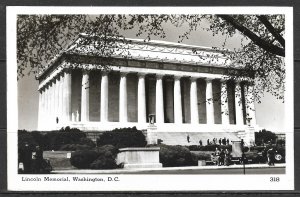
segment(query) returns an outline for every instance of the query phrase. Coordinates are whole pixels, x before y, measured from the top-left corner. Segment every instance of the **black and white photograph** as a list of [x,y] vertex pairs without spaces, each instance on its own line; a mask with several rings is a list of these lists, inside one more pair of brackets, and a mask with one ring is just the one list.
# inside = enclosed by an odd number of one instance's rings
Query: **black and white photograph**
[[166,191],[187,190],[191,191],[214,190],[290,190],[294,189],[294,163],[293,134],[294,130],[293,77],[293,19],[291,7],[109,7],[29,7],[7,7],[7,52],[8,66],[7,70],[8,170],[8,185],[10,190],[63,191]]

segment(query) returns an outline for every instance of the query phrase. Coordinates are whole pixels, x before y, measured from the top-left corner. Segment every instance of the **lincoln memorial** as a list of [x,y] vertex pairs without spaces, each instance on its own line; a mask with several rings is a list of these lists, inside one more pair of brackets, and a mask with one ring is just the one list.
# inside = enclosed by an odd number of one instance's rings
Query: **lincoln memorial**
[[[68,126],[78,128],[84,131],[106,131],[118,128],[135,126],[139,129],[149,132],[155,132],[158,138],[163,139],[166,144],[185,144],[187,133],[190,137],[192,143],[197,144],[200,138],[205,146],[207,139],[226,137],[232,140],[244,139],[245,143],[251,144],[254,139],[254,133],[258,127],[256,123],[254,103],[246,100],[253,100],[253,86],[247,84],[242,80],[227,80],[226,75],[229,65],[233,63],[228,60],[222,51],[216,49],[161,41],[154,41],[146,42],[136,39],[128,39],[126,43],[119,41],[118,49],[111,56],[111,65],[103,65],[103,57],[93,52],[94,48],[89,44],[80,44],[85,40],[91,38],[85,34],[80,34],[78,38],[52,60],[46,69],[42,70],[38,76],[39,84],[39,119],[38,126],[39,130],[46,131],[57,129]],[[119,50],[126,50],[126,58]],[[181,141],[175,142],[180,137]],[[242,69],[238,65],[236,69]]]

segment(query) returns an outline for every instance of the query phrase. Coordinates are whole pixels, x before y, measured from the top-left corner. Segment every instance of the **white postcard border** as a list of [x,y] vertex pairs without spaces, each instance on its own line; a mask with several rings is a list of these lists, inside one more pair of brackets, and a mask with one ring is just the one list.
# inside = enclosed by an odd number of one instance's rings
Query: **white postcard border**
[[[25,6],[23,7],[7,7],[7,95],[7,164],[8,190],[19,191],[179,191],[232,190],[294,190],[294,185],[294,105],[293,100],[294,96],[293,71],[293,7],[157,7],[153,8],[149,7],[33,7]],[[200,12],[203,14],[264,14],[286,14],[286,30],[285,34],[286,40],[286,89],[285,96],[286,150],[286,175],[195,175],[107,175],[100,174],[86,175],[26,175],[26,177],[33,177],[42,178],[46,176],[53,177],[84,177],[97,178],[118,177],[119,181],[109,182],[75,182],[71,181],[67,182],[30,182],[22,181],[23,174],[17,174],[17,144],[18,116],[18,107],[16,51],[16,19],[18,14],[114,14],[112,13],[133,14],[158,14],[162,13],[169,14],[175,14],[186,13],[191,14]],[[279,177],[281,182],[270,182],[270,177]]]

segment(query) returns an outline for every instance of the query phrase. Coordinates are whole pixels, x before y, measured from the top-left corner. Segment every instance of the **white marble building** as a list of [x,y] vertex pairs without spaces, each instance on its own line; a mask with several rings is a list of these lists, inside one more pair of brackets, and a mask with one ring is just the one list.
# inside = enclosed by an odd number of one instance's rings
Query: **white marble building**
[[39,130],[50,130],[68,126],[79,128],[86,131],[104,131],[122,127],[130,127],[135,126],[139,129],[147,129],[149,125],[149,114],[155,114],[155,132],[210,132],[215,133],[222,132],[235,133],[249,143],[254,140],[254,132],[258,127],[256,123],[254,103],[245,102],[246,98],[251,96],[253,87],[245,85],[243,81],[226,81],[224,75],[229,63],[221,52],[215,49],[160,41],[145,42],[142,40],[132,39],[126,44],[120,44],[118,48],[125,49],[131,55],[126,59],[120,54],[113,54],[114,61],[109,67],[109,71],[101,69],[101,56],[90,53],[94,48],[89,45],[79,46],[78,43],[84,39],[89,39],[89,35],[81,34],[78,39],[52,61],[47,68],[38,75],[39,85],[39,121],[38,126]]

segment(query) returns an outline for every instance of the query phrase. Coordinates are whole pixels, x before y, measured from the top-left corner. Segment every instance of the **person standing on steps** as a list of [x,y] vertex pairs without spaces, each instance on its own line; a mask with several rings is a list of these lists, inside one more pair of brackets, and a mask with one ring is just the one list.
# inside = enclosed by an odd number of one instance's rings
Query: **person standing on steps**
[[190,137],[191,136],[187,135],[187,142],[190,143]]
[[199,145],[202,146],[202,140],[199,140]]

